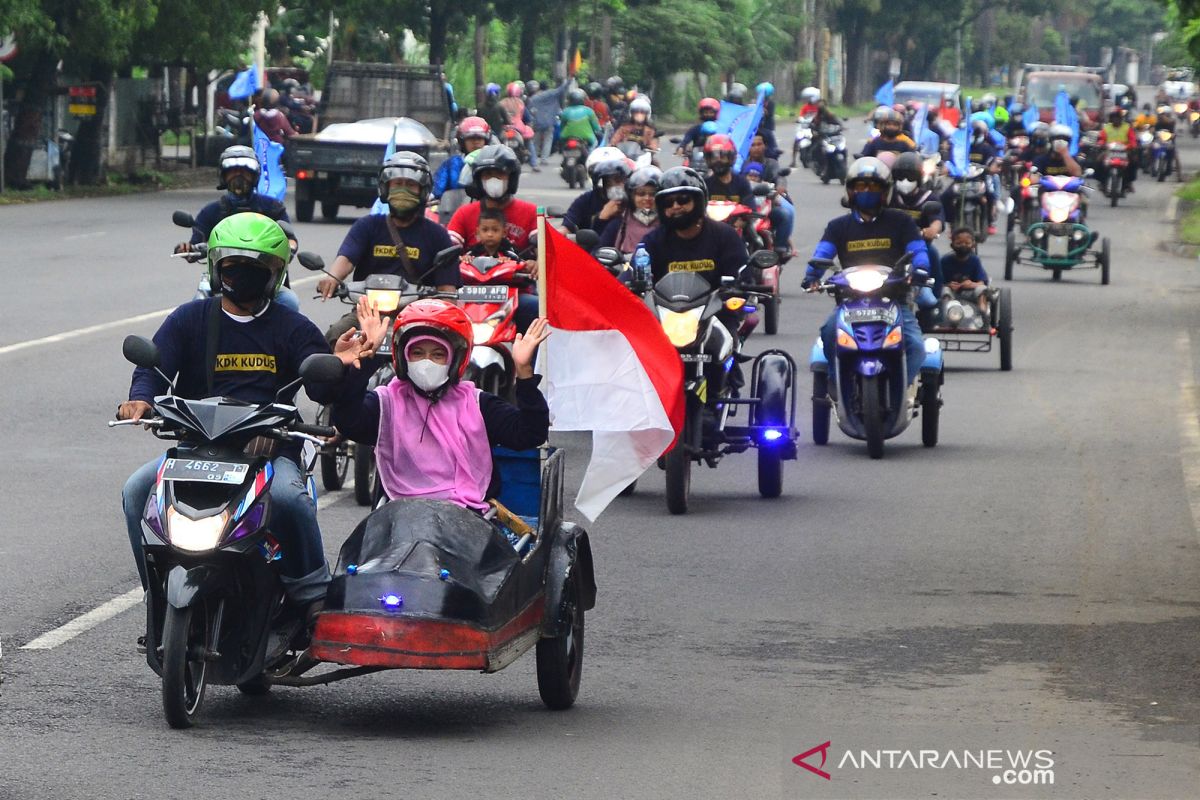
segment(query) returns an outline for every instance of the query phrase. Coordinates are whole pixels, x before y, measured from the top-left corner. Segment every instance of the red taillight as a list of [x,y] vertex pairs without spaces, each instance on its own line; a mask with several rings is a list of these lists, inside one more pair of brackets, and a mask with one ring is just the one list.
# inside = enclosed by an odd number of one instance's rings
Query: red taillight
[[579,148],[579,140],[572,138],[567,140],[566,147],[569,148]]
[[307,180],[312,177],[312,173],[307,170],[298,170],[295,176],[297,180]]

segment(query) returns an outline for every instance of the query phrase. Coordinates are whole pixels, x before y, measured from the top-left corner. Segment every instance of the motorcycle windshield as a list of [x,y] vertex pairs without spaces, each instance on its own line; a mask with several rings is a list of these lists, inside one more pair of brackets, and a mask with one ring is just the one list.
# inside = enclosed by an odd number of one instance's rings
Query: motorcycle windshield
[[695,273],[687,272],[675,272],[667,275],[655,284],[654,291],[656,298],[673,309],[678,309],[692,307],[707,301],[709,295],[714,291],[713,287],[706,279]]
[[201,436],[210,441],[232,434],[245,434],[261,429],[272,428],[290,421],[295,415],[295,408],[274,403],[258,405],[223,397],[198,400],[190,400],[173,396],[164,396],[155,399],[155,406],[164,417]]

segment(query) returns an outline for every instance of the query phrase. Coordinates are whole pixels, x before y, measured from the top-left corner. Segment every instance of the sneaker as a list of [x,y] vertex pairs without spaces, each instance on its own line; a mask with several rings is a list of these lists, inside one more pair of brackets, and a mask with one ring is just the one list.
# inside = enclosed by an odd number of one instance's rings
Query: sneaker
[[989,224],[988,229],[988,235],[997,235],[997,228],[995,224]]
[[536,173],[540,173],[541,171],[540,167],[534,166],[532,167],[531,168],[531,172]]
[[136,647],[137,653],[144,655],[147,653],[147,640],[145,635],[142,635],[137,638]]

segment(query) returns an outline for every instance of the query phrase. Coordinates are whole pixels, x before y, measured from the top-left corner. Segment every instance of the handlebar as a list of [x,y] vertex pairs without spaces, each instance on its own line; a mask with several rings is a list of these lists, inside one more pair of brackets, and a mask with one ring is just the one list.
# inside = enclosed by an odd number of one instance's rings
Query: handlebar
[[106,425],[110,428],[131,425],[143,425],[148,428],[161,428],[164,424],[163,418],[144,418],[137,420],[109,420]]
[[337,431],[331,426],[327,426],[303,423],[300,423],[290,426],[293,431],[314,436],[327,437],[332,437],[337,435]]

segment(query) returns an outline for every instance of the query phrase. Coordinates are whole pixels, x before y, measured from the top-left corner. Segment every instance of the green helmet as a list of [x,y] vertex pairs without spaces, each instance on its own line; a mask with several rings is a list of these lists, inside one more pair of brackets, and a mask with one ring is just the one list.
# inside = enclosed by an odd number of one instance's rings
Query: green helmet
[[241,212],[228,216],[214,227],[208,241],[208,264],[210,285],[215,292],[222,286],[218,269],[229,259],[248,259],[271,272],[272,278],[266,289],[266,298],[272,298],[283,284],[286,274],[285,267],[290,256],[289,242],[283,229],[273,220],[261,214],[250,212]]

